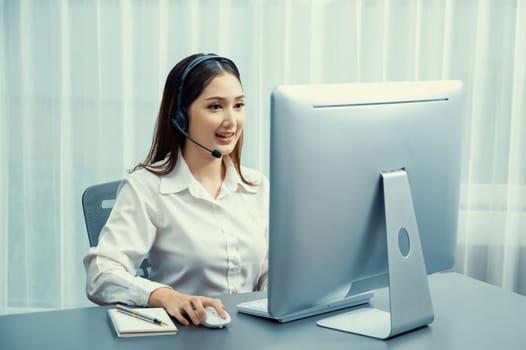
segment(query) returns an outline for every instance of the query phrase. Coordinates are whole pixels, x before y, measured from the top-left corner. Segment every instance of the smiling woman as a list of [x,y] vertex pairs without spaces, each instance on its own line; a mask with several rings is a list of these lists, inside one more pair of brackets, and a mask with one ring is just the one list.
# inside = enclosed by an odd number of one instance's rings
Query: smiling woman
[[[223,154],[230,154],[234,149],[242,133],[245,121],[244,98],[243,91],[240,83],[236,76],[229,73],[224,73],[215,77],[196,100],[191,105],[189,111],[189,124],[188,133],[194,140],[209,140],[209,148],[216,148]],[[186,142],[184,146],[183,155],[188,162],[190,157],[194,155],[200,158],[207,155],[200,150],[195,150],[196,145],[191,143]]]
[[[163,307],[183,325],[202,323],[206,319],[205,307],[214,307],[222,318],[227,318],[221,301],[212,297],[219,294],[255,291],[265,287],[267,275],[268,183],[263,174],[240,166],[241,142],[245,122],[244,95],[237,66],[230,60],[220,56],[198,54],[186,58],[176,65],[169,74],[166,82],[152,145],[146,161],[138,165],[125,181],[108,221],[101,233],[98,246],[89,251],[84,260],[87,273],[87,291],[89,299],[100,304],[118,302]],[[134,275],[136,270],[147,253],[152,264],[151,281]]]

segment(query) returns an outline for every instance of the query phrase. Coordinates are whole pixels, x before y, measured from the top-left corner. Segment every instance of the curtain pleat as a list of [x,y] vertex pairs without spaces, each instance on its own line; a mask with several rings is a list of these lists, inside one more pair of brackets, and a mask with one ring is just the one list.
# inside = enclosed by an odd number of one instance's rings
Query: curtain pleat
[[[7,306],[8,304],[7,281],[9,262],[7,234],[8,223],[8,207],[7,203],[8,181],[8,175],[7,166],[0,166],[0,314],[7,313]],[[4,159],[4,164],[8,157],[7,150],[7,128],[6,97],[7,93],[6,80],[6,70],[5,55],[0,53],[0,159]],[[4,1],[0,0],[0,23],[4,25],[4,19],[6,16]],[[0,35],[0,47],[5,48],[5,40],[4,35]]]

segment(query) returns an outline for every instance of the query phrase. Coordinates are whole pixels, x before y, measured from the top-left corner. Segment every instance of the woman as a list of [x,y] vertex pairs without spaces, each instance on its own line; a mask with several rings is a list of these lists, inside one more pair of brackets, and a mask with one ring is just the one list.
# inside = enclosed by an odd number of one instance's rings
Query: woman
[[[183,325],[197,325],[205,319],[204,307],[210,306],[216,309],[221,317],[226,317],[221,300],[211,297],[219,294],[245,292],[264,289],[267,283],[268,181],[263,175],[253,170],[241,167],[240,160],[245,119],[244,96],[238,69],[230,59],[213,55],[196,54],[185,58],[172,69],[166,81],[152,145],[146,160],[137,166],[124,182],[110,216],[100,235],[98,246],[91,249],[84,259],[87,276],[87,294],[89,299],[100,304],[120,302],[133,305],[145,305],[164,308]],[[148,252],[151,264],[151,278],[147,279],[134,276],[141,262]]]

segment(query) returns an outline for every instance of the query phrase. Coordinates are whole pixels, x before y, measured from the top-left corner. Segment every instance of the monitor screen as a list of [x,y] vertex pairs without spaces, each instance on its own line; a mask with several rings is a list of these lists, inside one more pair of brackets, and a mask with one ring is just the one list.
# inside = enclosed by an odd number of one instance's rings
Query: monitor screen
[[455,253],[459,196],[461,144],[463,124],[462,83],[458,81],[421,81],[417,82],[398,82],[308,85],[283,85],[274,89],[271,98],[269,269],[268,309],[274,317],[343,298],[347,296],[387,285],[386,223],[381,173],[403,169],[407,175],[427,273],[440,271],[453,267]]

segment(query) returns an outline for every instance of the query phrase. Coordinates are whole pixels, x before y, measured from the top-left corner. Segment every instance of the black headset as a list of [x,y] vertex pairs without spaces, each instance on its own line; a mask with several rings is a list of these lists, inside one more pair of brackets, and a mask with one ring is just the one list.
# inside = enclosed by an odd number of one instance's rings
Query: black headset
[[193,61],[188,64],[183,72],[179,86],[176,103],[177,103],[176,112],[171,121],[176,130],[189,140],[208,152],[210,152],[213,157],[217,158],[221,158],[222,154],[217,150],[212,150],[190,137],[187,131],[189,125],[188,118],[182,110],[181,106],[182,94],[185,80],[189,73],[197,66],[203,62],[209,60],[214,60],[226,63],[234,69],[237,69],[234,63],[230,59],[212,54],[208,54],[196,57]]
[[[182,110],[181,105],[182,95],[185,81],[189,73],[196,67],[200,64],[205,61],[212,60],[221,61],[226,63],[230,66],[234,68],[235,66],[233,62],[230,59],[213,54],[205,54],[197,57],[187,65],[181,77],[176,101],[177,107],[175,115],[172,118],[172,123],[177,130],[181,132],[181,128],[185,132],[187,131],[189,123],[188,118]],[[184,132],[183,135],[187,136]]]

